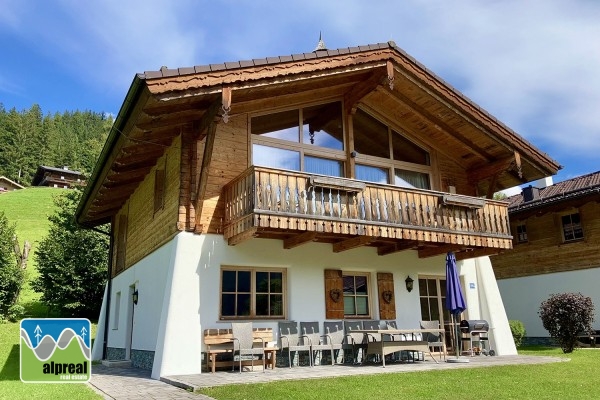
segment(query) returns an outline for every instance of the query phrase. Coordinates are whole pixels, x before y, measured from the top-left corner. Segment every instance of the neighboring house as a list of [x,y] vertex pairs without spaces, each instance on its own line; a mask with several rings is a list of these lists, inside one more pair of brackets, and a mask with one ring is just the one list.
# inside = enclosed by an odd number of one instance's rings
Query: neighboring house
[[595,172],[541,188],[526,186],[521,194],[509,197],[509,214],[514,240],[514,249],[492,257],[493,267],[509,319],[522,320],[527,331],[527,341],[531,343],[548,342],[550,334],[544,329],[538,314],[540,304],[554,293],[579,292],[592,298],[596,310],[595,329],[600,329],[600,294],[596,285],[600,277],[600,172]]
[[32,180],[32,186],[44,186],[60,188],[70,188],[76,185],[84,185],[85,183],[82,172],[70,170],[67,166],[61,168],[57,168],[46,166],[39,166]]
[[0,193],[21,189],[24,189],[24,186],[21,185],[16,182],[15,182],[4,176],[0,176]]
[[[348,319],[394,319],[402,328],[418,328],[420,320],[439,320],[451,331],[448,313],[443,311],[446,252],[455,251],[469,306],[463,317],[490,321],[492,347],[500,354],[517,354],[488,256],[513,246],[506,203],[490,199],[496,191],[555,174],[561,166],[399,49],[393,42],[379,44],[212,65],[147,72],[135,76],[76,213],[78,224],[91,227],[110,222],[112,227],[111,270],[98,327],[93,359],[131,359],[133,365],[152,369],[152,378],[175,374],[201,373],[204,328],[229,328],[232,321],[245,320],[276,331],[279,320],[318,321]],[[406,290],[408,277],[415,280],[415,290]]]

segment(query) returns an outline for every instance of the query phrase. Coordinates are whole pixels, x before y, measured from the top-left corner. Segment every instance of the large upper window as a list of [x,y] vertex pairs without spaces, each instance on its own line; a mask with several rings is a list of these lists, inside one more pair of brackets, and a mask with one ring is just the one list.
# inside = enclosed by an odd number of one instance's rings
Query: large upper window
[[375,118],[359,108],[353,118],[354,148],[358,153],[356,161],[356,179],[379,183],[388,183],[403,187],[413,187],[425,189],[431,189],[430,176],[431,169],[429,153],[395,130]]
[[332,176],[344,176],[344,148],[341,102],[334,102],[264,115],[252,117],[251,122],[253,165],[301,171]]
[[220,319],[238,319],[261,318],[282,319],[285,315],[285,287],[286,271],[282,269],[263,269],[243,267],[221,267],[221,296]]

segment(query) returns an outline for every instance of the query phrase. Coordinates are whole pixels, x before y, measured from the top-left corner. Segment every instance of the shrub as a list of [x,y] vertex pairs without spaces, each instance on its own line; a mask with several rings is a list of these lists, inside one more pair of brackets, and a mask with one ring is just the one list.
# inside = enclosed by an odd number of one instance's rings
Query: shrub
[[550,298],[542,302],[540,307],[539,314],[545,329],[549,332],[550,336],[556,339],[564,353],[571,353],[574,349],[577,342],[577,337],[579,333],[592,331],[592,324],[594,320],[594,306],[590,297],[584,296],[580,293],[563,293],[561,294],[552,294]]
[[21,269],[17,262],[14,247],[16,238],[15,231],[15,226],[10,224],[3,212],[0,212],[0,318],[13,320],[16,315],[13,309],[18,299],[18,296],[24,284],[26,278],[25,274],[25,270]]
[[520,347],[522,344],[523,339],[526,335],[526,331],[524,325],[521,321],[517,320],[509,320],[509,324],[513,339],[516,347]]
[[73,189],[55,199],[58,211],[49,217],[51,223],[49,233],[40,243],[35,255],[40,276],[33,282],[34,291],[43,293],[40,300],[54,312],[66,317],[80,317],[97,318],[99,313],[106,280],[106,272],[108,259],[109,237],[96,231],[80,228],[75,224],[74,215],[81,194],[81,190]]

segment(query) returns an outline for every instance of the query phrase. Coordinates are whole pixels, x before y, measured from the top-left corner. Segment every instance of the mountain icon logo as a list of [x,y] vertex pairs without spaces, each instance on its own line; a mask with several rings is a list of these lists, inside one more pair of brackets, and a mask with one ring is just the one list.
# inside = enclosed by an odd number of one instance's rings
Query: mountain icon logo
[[80,318],[51,318],[31,319],[21,320],[20,327],[20,373],[21,381],[28,383],[81,383],[88,382],[91,377],[91,324],[88,319]]

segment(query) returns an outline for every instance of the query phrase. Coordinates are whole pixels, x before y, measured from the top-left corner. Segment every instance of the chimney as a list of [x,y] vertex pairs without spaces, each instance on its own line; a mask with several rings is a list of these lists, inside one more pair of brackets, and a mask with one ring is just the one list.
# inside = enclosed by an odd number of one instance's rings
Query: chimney
[[541,190],[538,188],[530,185],[527,187],[523,188],[522,193],[524,202],[534,201],[535,200],[539,200],[540,198],[539,191]]

